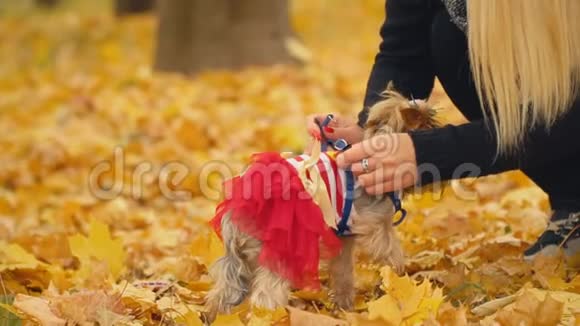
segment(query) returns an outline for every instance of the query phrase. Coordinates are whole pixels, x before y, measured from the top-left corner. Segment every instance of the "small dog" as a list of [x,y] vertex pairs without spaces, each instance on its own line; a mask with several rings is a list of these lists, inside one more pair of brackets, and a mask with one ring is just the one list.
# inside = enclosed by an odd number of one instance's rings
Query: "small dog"
[[[239,304],[249,295],[252,305],[269,309],[287,305],[291,287],[310,286],[316,287],[316,283],[300,278],[308,273],[306,265],[312,265],[301,259],[314,253],[315,257],[319,257],[318,245],[331,247],[329,269],[331,298],[336,307],[347,311],[353,309],[355,292],[354,283],[354,248],[359,248],[378,264],[389,265],[399,272],[404,272],[404,253],[394,231],[393,218],[397,210],[395,204],[388,195],[376,196],[367,195],[362,189],[356,188],[353,199],[349,236],[337,237],[331,228],[321,220],[326,219],[320,214],[300,220],[301,215],[309,214],[305,208],[294,215],[299,217],[292,222],[300,221],[311,224],[300,231],[306,233],[320,225],[331,232],[330,236],[325,230],[314,234],[315,240],[308,242],[312,245],[306,249],[306,240],[300,240],[291,248],[285,247],[272,254],[271,241],[286,242],[291,238],[312,239],[283,231],[270,236],[262,232],[263,224],[272,224],[272,219],[286,219],[283,215],[294,208],[285,208],[265,217],[246,216],[255,213],[255,207],[269,204],[261,202],[240,210],[236,205],[221,205],[218,210],[222,210],[220,218],[214,219],[214,226],[224,242],[226,254],[216,262],[209,272],[216,283],[206,296],[206,322],[211,324],[218,314],[227,312],[233,307]],[[410,101],[389,87],[383,94],[384,99],[371,107],[364,133],[365,139],[382,134],[434,128],[438,126],[435,116],[436,111],[423,101]],[[323,200],[311,193],[314,202],[320,206],[317,210],[324,210]],[[297,273],[287,272],[294,263],[291,259],[300,260]],[[339,249],[332,252],[332,247],[336,248],[334,241],[339,241]],[[260,192],[267,188],[260,186],[253,190]],[[286,183],[293,183],[296,179],[288,178]],[[318,270],[318,263],[312,269]],[[317,280],[317,274],[310,275]],[[292,255],[288,259],[283,255]],[[265,183],[263,178],[258,183]]]

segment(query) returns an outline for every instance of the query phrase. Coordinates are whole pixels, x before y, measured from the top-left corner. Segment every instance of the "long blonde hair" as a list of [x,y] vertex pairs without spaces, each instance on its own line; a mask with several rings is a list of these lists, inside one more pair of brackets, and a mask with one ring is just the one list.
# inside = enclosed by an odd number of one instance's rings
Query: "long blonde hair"
[[515,152],[524,139],[525,131],[536,124],[541,124],[548,128],[564,113],[569,109],[578,92],[580,84],[580,0],[467,0],[469,52],[475,83],[483,106],[487,106],[489,110],[485,115],[495,126],[498,139],[498,153]]

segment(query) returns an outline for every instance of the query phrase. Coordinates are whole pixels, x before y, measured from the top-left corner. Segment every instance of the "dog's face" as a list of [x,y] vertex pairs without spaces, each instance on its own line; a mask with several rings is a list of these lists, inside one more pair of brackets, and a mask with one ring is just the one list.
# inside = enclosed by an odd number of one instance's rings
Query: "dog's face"
[[379,134],[397,133],[423,129],[432,129],[440,125],[435,118],[436,112],[427,102],[419,100],[415,101],[410,101],[398,93],[388,90],[383,94],[386,98],[372,106],[369,110],[369,115],[364,132],[364,138],[367,139]]

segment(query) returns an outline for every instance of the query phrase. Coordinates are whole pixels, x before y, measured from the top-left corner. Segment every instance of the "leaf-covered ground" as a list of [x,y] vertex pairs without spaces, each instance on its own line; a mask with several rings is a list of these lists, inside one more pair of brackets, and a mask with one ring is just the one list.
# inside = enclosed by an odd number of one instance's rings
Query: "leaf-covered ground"
[[[206,269],[222,252],[221,244],[206,225],[214,210],[221,180],[217,175],[199,177],[208,161],[226,162],[233,174],[241,169],[251,153],[268,150],[300,152],[308,140],[303,129],[305,115],[315,112],[338,112],[354,115],[361,106],[364,87],[378,40],[377,30],[383,16],[381,0],[350,1],[342,0],[298,0],[293,3],[293,23],[305,46],[292,46],[295,55],[308,62],[302,67],[250,68],[240,72],[210,72],[193,79],[151,71],[155,25],[153,16],[115,20],[104,6],[78,12],[65,8],[55,13],[27,12],[0,8],[0,211],[0,324],[89,325],[199,325],[204,295],[211,284]],[[334,311],[326,292],[294,291],[290,308],[267,312],[242,305],[230,315],[220,316],[215,325],[417,325],[465,325],[473,322],[488,325],[538,325],[573,324],[580,311],[580,278],[559,259],[540,258],[529,264],[522,261],[521,252],[544,229],[549,208],[546,196],[520,173],[516,172],[451,185],[443,191],[427,192],[404,202],[411,215],[399,229],[408,257],[408,276],[398,276],[385,267],[373,265],[362,258],[358,260],[356,313]],[[120,161],[114,153],[122,148],[122,166],[114,172],[101,173],[96,181],[109,186],[123,178],[121,193],[109,200],[99,200],[91,190],[90,172],[105,161]],[[174,201],[163,196],[164,165],[175,160],[186,165],[190,171],[177,188],[193,195],[191,199]],[[438,88],[431,99],[447,109],[441,115],[453,124],[462,120]],[[151,169],[141,178],[132,177],[145,161]]]

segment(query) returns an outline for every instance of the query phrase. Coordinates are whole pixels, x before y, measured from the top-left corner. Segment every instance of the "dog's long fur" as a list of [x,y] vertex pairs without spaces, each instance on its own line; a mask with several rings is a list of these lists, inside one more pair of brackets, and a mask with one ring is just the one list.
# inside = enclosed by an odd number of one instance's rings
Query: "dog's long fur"
[[[226,312],[240,303],[249,295],[252,305],[270,309],[287,305],[290,289],[290,282],[260,266],[257,261],[261,248],[260,241],[243,233],[232,223],[227,213],[222,220],[222,236],[226,251],[225,256],[220,258],[211,269],[210,273],[216,283],[206,297],[206,322],[211,323],[219,312]],[[360,187],[355,196],[352,232],[354,236],[340,238],[343,246],[341,253],[329,262],[331,297],[338,309],[353,310],[355,292],[353,271],[354,267],[354,248],[359,248],[378,264],[391,265],[397,272],[404,272],[404,254],[393,227],[392,218],[395,213],[393,203],[385,196],[369,196]],[[364,134],[365,139],[384,133],[405,132],[410,130],[434,128],[438,125],[434,118],[434,111],[424,102],[414,104],[395,91],[389,89],[383,94],[385,98],[371,108]]]

